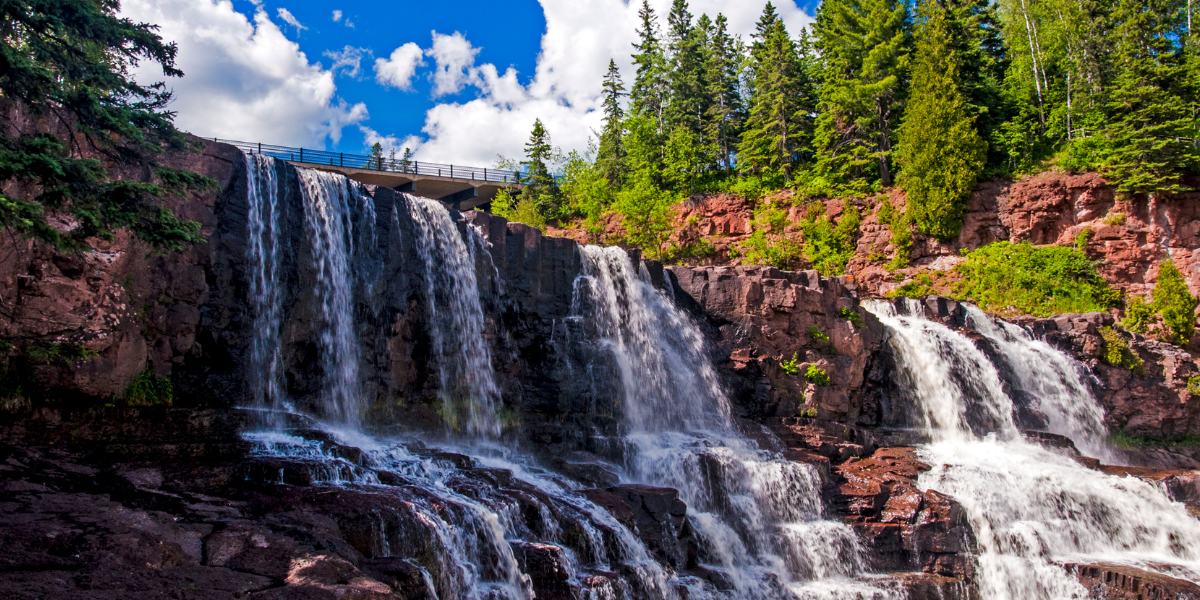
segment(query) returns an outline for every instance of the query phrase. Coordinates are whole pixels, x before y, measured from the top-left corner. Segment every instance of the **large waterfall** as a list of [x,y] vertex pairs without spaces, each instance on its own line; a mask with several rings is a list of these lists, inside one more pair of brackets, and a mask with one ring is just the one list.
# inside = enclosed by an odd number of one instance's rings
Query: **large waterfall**
[[615,362],[620,378],[624,436],[629,448],[626,476],[633,481],[678,489],[687,506],[690,522],[701,540],[700,562],[720,570],[730,581],[730,598],[887,598],[890,591],[855,578],[863,575],[862,551],[851,529],[843,524],[822,519],[819,477],[811,466],[789,461],[758,447],[738,431],[697,327],[665,294],[654,288],[644,267],[639,269],[624,250],[610,247],[585,246],[583,273],[577,281],[573,312],[590,323],[589,336],[597,354]]
[[[1070,437],[1087,451],[1104,456],[1101,410],[1087,390],[1079,367],[1068,357],[1011,324],[996,322],[976,309],[968,308],[968,322],[996,348],[996,364],[967,337],[925,317],[922,304],[911,300],[905,305],[879,302],[869,306],[889,329],[891,349],[899,366],[901,383],[916,399],[932,442],[920,448],[920,457],[934,467],[919,478],[919,486],[949,494],[964,504],[979,541],[979,591],[985,600],[1085,598],[1089,592],[1060,565],[1067,562],[1128,564],[1200,582],[1200,523],[1160,489],[1136,478],[1112,476],[1086,468],[1068,455],[1024,440],[1014,418],[1014,395],[1028,394],[1052,431]],[[1005,382],[997,365],[1011,373],[1016,382]]]

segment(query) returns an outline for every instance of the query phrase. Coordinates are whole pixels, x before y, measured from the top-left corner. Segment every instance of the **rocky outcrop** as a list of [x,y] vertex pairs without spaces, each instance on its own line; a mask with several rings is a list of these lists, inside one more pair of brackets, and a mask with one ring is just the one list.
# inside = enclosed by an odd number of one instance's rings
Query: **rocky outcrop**
[[[787,272],[768,267],[668,267],[677,288],[676,302],[707,319],[713,331],[717,364],[726,375],[727,387],[745,416],[808,416],[853,422],[876,411],[862,405],[864,372],[882,338],[882,327],[874,316],[858,306],[858,301],[840,278],[821,278],[815,271]],[[806,377],[811,367],[829,378]]]
[[1200,598],[1200,586],[1189,581],[1124,565],[1105,563],[1069,563],[1064,566],[1077,577],[1092,597],[1116,600],[1173,600],[1179,598]]

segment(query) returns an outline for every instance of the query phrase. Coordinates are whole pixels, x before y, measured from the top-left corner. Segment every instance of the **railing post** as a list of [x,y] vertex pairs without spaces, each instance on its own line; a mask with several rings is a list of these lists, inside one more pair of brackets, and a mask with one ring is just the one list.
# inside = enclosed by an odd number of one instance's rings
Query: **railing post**
[[258,143],[258,154],[261,155],[262,153],[262,142]]
[[299,152],[299,156],[300,158],[298,162],[304,162],[304,157],[303,153],[304,149],[300,147]]
[[487,170],[485,167],[483,170],[483,177],[484,181],[487,181]]
[[344,152],[341,152],[340,155],[340,162],[339,166],[344,167]]
[[453,178],[454,176],[453,169],[453,165],[450,165],[449,172],[450,170],[450,178]]

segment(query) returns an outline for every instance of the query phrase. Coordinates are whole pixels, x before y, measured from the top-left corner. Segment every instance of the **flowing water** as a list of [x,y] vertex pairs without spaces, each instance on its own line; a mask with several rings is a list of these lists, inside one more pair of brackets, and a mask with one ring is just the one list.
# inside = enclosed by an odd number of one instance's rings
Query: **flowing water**
[[1088,391],[1081,368],[1067,356],[1012,325],[996,322],[976,309],[968,309],[968,322],[996,346],[998,359],[1013,373],[1016,382],[1007,386],[995,364],[964,335],[924,318],[922,305],[914,301],[900,307],[883,301],[868,305],[889,330],[889,344],[899,366],[899,383],[915,396],[932,442],[920,448],[921,458],[934,467],[917,482],[923,489],[934,489],[955,497],[966,509],[979,542],[978,586],[984,600],[1015,600],[1085,598],[1088,591],[1060,566],[1065,562],[1110,562],[1137,566],[1200,582],[1200,523],[1158,488],[1137,478],[1111,476],[1082,466],[1067,454],[1024,441],[1015,425],[1013,394],[1030,394],[1052,431],[1071,437],[1087,450],[1103,444],[1102,412]]
[[[381,440],[361,431],[363,393],[359,380],[359,342],[354,321],[356,290],[368,296],[377,292],[372,278],[382,271],[377,263],[374,202],[361,186],[335,174],[295,168],[303,211],[303,237],[283,240],[280,177],[289,169],[269,158],[247,155],[250,286],[255,338],[251,347],[252,372],[263,374],[253,382],[257,406],[275,417],[264,419],[268,428],[244,434],[253,445],[252,455],[272,460],[263,483],[284,483],[292,470],[304,474],[298,479],[345,493],[384,498],[393,509],[373,516],[371,557],[400,556],[419,567],[431,597],[446,599],[513,600],[533,598],[532,583],[516,553],[519,548],[556,552],[583,600],[634,599],[675,600],[677,585],[627,526],[577,492],[579,485],[543,469],[518,451],[487,440],[500,432],[495,412],[498,402],[474,266],[487,245],[472,227],[461,233],[445,208],[435,201],[409,196],[402,198],[416,227],[416,244],[427,298],[426,314],[448,420],[456,419],[468,439],[430,448],[419,440]],[[289,315],[284,303],[288,278],[281,271],[281,249],[289,243],[304,246],[298,256],[310,256],[315,285],[297,293],[312,294],[321,373],[320,396],[311,415],[297,415],[283,388],[282,331]]]
[[728,597],[746,599],[771,598],[888,598],[895,592],[854,578],[863,576],[862,550],[851,528],[822,518],[819,477],[812,466],[789,461],[762,449],[737,430],[699,329],[665,294],[654,288],[643,265],[639,270],[622,248],[583,246],[584,270],[576,282],[572,313],[587,322],[588,337],[599,360],[612,360],[620,377],[622,421],[628,452],[626,475],[632,481],[677,489],[688,506],[689,520],[701,542],[700,562],[725,574],[732,589]]

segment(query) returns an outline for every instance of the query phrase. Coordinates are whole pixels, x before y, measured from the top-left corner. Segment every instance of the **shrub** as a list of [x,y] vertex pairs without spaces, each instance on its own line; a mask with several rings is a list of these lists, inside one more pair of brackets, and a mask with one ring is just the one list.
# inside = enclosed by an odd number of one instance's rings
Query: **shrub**
[[27,359],[33,364],[69,366],[80,360],[84,360],[96,357],[99,353],[86,349],[82,344],[62,343],[54,343],[34,342],[24,347],[24,353]]
[[862,327],[862,318],[856,311],[850,308],[842,308],[837,310],[837,316],[845,319],[851,322],[856,327]]
[[1016,244],[1002,240],[966,254],[966,261],[954,268],[962,277],[950,292],[960,299],[970,299],[986,311],[1001,314],[1027,314],[1043,317],[1061,313],[1102,311],[1116,304],[1120,297],[1096,271],[1094,264],[1081,252],[1074,248],[1051,246],[1037,247],[1025,242]]
[[938,293],[932,286],[933,282],[932,277],[926,272],[922,272],[915,275],[912,279],[900,286],[886,293],[885,296],[891,298],[899,297],[918,298]]
[[544,232],[547,225],[547,220],[539,211],[537,205],[532,199],[518,195],[514,195],[504,189],[500,189],[492,203],[492,212],[512,222],[523,223]]
[[905,214],[893,220],[890,226],[891,240],[895,252],[888,266],[889,271],[909,266],[911,250],[913,243],[913,235],[911,227],[911,222],[908,216]]
[[803,253],[810,264],[823,276],[840,275],[844,273],[847,264],[856,251],[855,239],[861,222],[861,218],[856,208],[849,205],[835,225],[825,213],[824,206],[818,202],[810,205],[799,225],[803,234]]
[[794,269],[801,265],[802,259],[802,251],[800,243],[784,236],[787,220],[787,210],[770,203],[766,203],[755,210],[752,225],[753,230],[749,238],[739,243],[736,249],[731,249],[731,257],[737,256],[742,259],[743,264],[765,264],[781,269]]
[[807,333],[811,340],[819,344],[823,344],[830,341],[830,337],[819,328],[814,325],[807,328]]
[[1161,263],[1155,287],[1152,293],[1152,307],[1160,316],[1164,326],[1162,340],[1179,345],[1185,345],[1193,336],[1195,329],[1195,312],[1197,305],[1197,298],[1192,296],[1182,275],[1169,257]]
[[1110,327],[1103,327],[1100,331],[1104,344],[1104,361],[1110,365],[1134,371],[1140,371],[1143,366],[1144,362],[1138,355],[1131,350],[1127,341],[1116,331]]
[[780,366],[784,373],[788,375],[794,376],[799,374],[799,368],[797,364],[797,355],[795,352],[791,358],[792,359],[780,361]]
[[1154,308],[1140,296],[1134,296],[1127,303],[1125,311],[1125,317],[1120,324],[1127,330],[1142,333],[1146,333],[1152,325],[1156,323],[1156,314]]
[[1126,221],[1126,214],[1122,212],[1111,212],[1101,219],[1101,222],[1110,226],[1118,226],[1123,225]]
[[1200,396],[1200,376],[1194,376],[1187,379],[1187,390],[1194,396]]
[[1090,227],[1085,227],[1080,230],[1075,239],[1075,248],[1081,252],[1085,252],[1089,242],[1092,238],[1094,232],[1093,232]]
[[826,371],[814,365],[809,365],[804,376],[807,381],[819,386],[828,386],[830,382],[830,379]]
[[817,407],[811,407],[803,411],[802,416],[809,418],[816,418],[818,414],[818,410]]
[[146,369],[128,387],[125,396],[125,403],[130,406],[170,406],[173,401],[173,384],[169,378],[159,377],[152,369]]

